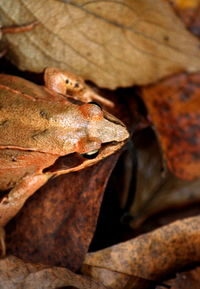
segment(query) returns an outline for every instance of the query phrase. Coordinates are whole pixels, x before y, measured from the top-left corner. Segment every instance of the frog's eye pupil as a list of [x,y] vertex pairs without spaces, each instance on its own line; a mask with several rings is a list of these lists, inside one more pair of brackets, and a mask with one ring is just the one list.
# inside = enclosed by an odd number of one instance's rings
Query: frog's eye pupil
[[69,84],[69,79],[66,79],[66,84]]
[[100,104],[96,102],[92,101],[90,102],[89,103],[89,104],[93,104],[97,106],[102,110],[102,108]]
[[81,154],[84,158],[88,159],[92,159],[96,158],[99,152],[99,150],[94,150],[83,154]]

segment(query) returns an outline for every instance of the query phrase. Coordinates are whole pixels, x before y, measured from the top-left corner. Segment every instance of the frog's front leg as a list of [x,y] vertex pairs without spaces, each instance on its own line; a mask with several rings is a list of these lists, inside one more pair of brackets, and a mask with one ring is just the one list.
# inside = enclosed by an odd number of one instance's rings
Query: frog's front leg
[[44,174],[37,174],[33,175],[30,175],[23,178],[9,193],[6,197],[4,197],[0,203],[0,240],[2,255],[6,255],[5,234],[4,227],[20,210],[23,206],[26,200],[49,179],[50,175]]
[[45,86],[49,89],[63,95],[69,96],[86,103],[93,101],[99,101],[106,106],[113,107],[114,105],[115,104],[111,101],[103,97],[98,94],[86,84],[82,78],[75,75],[69,72],[62,70],[57,69],[52,67],[49,67],[45,69],[44,76]]

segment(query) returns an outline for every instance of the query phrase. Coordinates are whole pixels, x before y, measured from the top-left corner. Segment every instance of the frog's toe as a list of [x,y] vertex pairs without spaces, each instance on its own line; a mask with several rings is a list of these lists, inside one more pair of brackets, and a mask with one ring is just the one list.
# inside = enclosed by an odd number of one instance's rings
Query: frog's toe
[[0,243],[1,251],[1,255],[3,258],[6,254],[6,249],[5,236],[5,232],[4,228],[0,226]]

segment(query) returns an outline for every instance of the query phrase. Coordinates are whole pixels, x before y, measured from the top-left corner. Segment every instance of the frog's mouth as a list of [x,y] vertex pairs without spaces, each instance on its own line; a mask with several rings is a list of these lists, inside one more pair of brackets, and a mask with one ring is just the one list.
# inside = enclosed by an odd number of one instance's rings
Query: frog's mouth
[[95,164],[96,163],[114,153],[118,151],[123,147],[126,142],[127,141],[117,142],[113,141],[115,142],[104,143],[99,150],[98,153],[95,158],[89,159],[91,158],[85,158],[84,155],[81,155],[77,153],[73,153],[69,155],[58,158],[54,164],[44,170],[44,173],[51,173],[53,177],[60,175],[65,174],[72,172],[78,171]]

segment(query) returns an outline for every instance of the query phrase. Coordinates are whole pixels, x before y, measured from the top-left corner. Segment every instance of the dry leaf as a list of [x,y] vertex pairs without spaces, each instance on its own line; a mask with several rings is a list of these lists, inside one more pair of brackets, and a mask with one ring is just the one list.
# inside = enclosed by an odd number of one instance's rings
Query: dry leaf
[[87,288],[96,289],[106,289],[106,287],[101,284],[89,279],[86,277],[72,273],[72,272],[64,268],[54,267],[51,268],[43,265],[37,264],[25,263],[21,260],[13,256],[8,257],[0,260],[0,289],[20,289],[24,288],[29,289],[53,289],[60,288],[66,286],[71,286],[75,287],[79,289],[89,289]]
[[[107,248],[94,253],[87,254],[84,264],[92,267],[97,270],[103,268],[115,273],[122,273],[153,281],[160,281],[168,275],[182,269],[184,266],[191,265],[200,260],[200,216],[181,220],[160,228],[150,233],[145,234],[133,239]],[[98,280],[105,281],[98,276]]]
[[102,1],[62,0],[58,1],[48,0],[17,0],[13,1],[2,0],[0,9],[2,25],[20,25],[37,20],[40,24],[30,32],[4,35],[5,44],[8,49],[8,56],[20,69],[41,72],[47,66],[54,66],[74,72],[86,79],[94,82],[99,86],[113,89],[120,86],[130,86],[134,84],[148,84],[168,75],[184,70],[189,71],[196,71],[200,69],[200,60],[199,41],[188,32],[166,1],[156,0],[144,0]]
[[200,92],[200,74],[195,74],[189,75],[185,74],[181,74],[176,76],[166,79],[157,84],[144,88],[142,93],[142,97],[147,107],[154,126],[156,130],[169,169],[178,177],[187,180],[191,180],[200,177],[200,120],[199,122],[200,114],[200,100],[199,96]]

